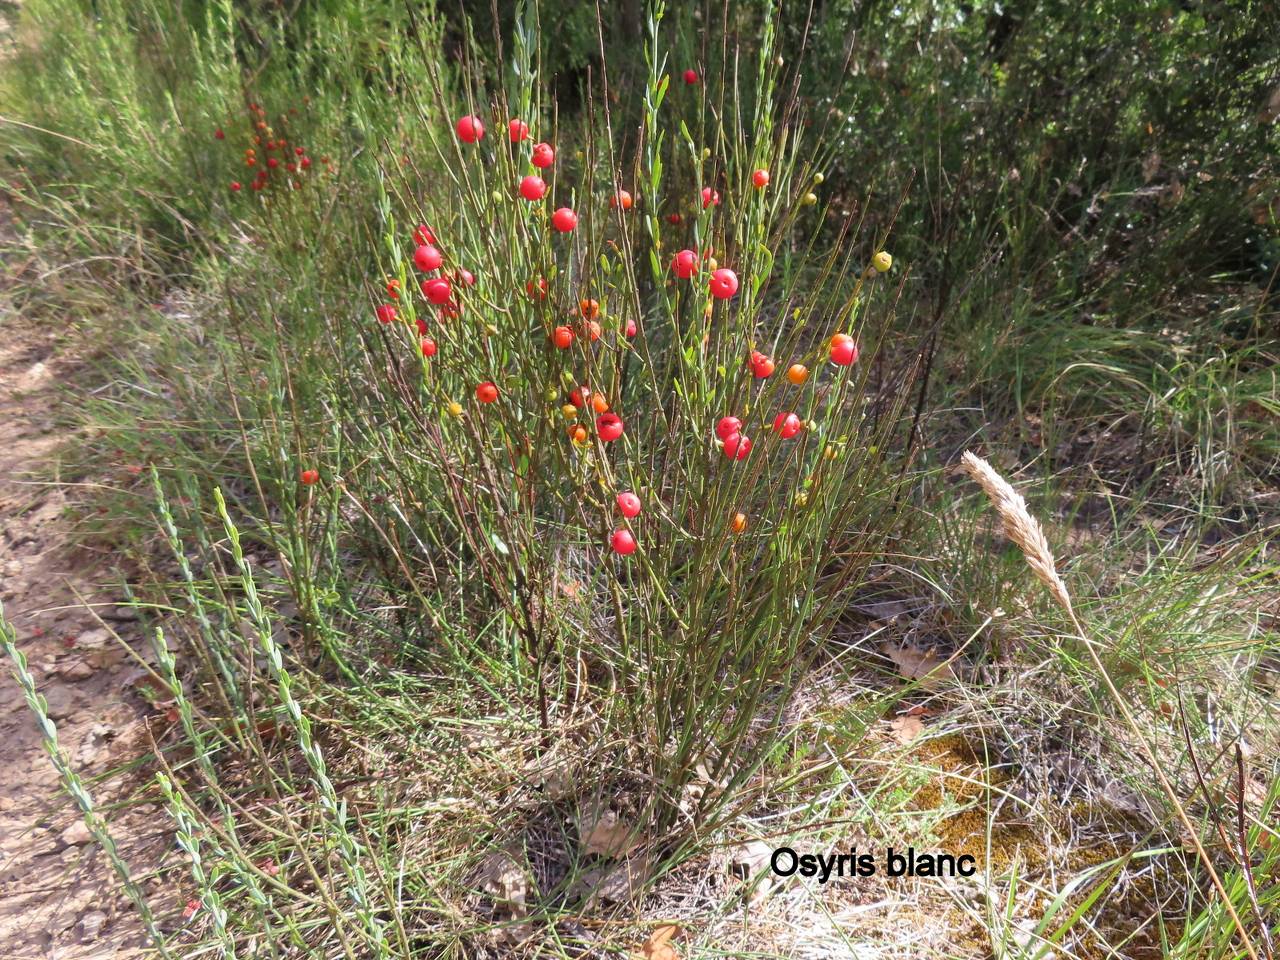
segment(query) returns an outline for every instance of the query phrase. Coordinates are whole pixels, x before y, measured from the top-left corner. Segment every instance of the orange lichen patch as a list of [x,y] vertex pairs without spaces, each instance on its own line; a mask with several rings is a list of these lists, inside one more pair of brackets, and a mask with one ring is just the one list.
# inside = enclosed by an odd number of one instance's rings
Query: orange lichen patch
[[[938,849],[958,856],[967,854],[973,856],[980,870],[992,869],[998,872],[1008,868],[1020,855],[1024,864],[1034,867],[1045,863],[1044,855],[1036,855],[1035,849],[1042,846],[1043,824],[1036,829],[1022,822],[990,822],[988,812],[1008,778],[1003,771],[991,769],[984,760],[982,748],[957,735],[924,740],[909,753],[915,763],[933,772],[913,793],[908,807],[922,814],[937,813],[927,831],[936,839]],[[1006,804],[1007,811],[1012,815],[1017,805]]]
[[[1141,839],[1118,825],[1115,832],[1091,831],[1085,837],[1071,827],[1092,819],[1087,803],[1033,811],[1012,799],[1000,804],[1001,792],[1009,782],[1008,774],[985,763],[983,744],[956,734],[915,742],[903,758],[915,772],[902,786],[910,793],[902,808],[921,817],[920,836],[901,839],[957,856],[972,855],[980,871],[999,879],[1015,867],[1020,875],[1029,878],[1053,874],[1061,879],[1123,857]],[[1128,872],[1090,912],[1091,924],[1078,924],[1065,939],[1075,956],[1086,958],[1113,956],[1114,944],[1125,942],[1124,955],[1136,958],[1161,957],[1161,929],[1155,919],[1171,891],[1159,889],[1150,870],[1136,875]],[[965,944],[987,935],[981,926],[969,931],[960,922],[954,935]],[[1181,924],[1171,923],[1167,911],[1163,936],[1178,938]],[[1030,905],[1032,913],[1048,908],[1050,897]],[[1106,870],[1098,872],[1096,882],[1106,882],[1109,875]],[[1085,896],[1092,886],[1086,884],[1078,895]]]

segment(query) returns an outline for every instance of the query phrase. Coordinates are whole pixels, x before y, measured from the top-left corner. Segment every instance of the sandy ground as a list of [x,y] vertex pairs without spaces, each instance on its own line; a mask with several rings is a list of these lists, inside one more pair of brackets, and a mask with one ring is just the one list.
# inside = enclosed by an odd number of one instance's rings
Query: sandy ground
[[[59,741],[99,805],[127,800],[146,784],[142,777],[131,774],[89,783],[150,748],[143,715],[147,705],[129,687],[138,672],[120,639],[137,647],[142,640],[134,611],[115,605],[113,596],[98,585],[114,579],[107,563],[69,547],[68,489],[56,482],[58,450],[62,437],[54,422],[62,382],[73,361],[58,354],[53,331],[36,328],[0,299],[0,597],[57,726]],[[120,892],[105,858],[60,790],[57,777],[6,658],[0,666],[0,958],[115,958],[132,954],[142,941],[133,909]],[[108,817],[126,860],[139,864],[153,863],[165,837],[165,814],[153,804],[133,802]]]

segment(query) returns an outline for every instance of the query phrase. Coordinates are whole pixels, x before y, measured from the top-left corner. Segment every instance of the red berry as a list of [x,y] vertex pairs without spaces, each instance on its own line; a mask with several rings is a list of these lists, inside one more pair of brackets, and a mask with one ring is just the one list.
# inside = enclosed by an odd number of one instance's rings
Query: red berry
[[732,270],[721,268],[713,272],[709,282],[709,289],[713,296],[719,299],[727,299],[733,297],[738,290],[739,286],[738,278]]
[[570,402],[576,407],[581,409],[591,397],[592,391],[584,385],[570,392]]
[[617,494],[616,501],[619,510],[624,517],[629,518],[634,518],[640,514],[642,507],[639,497],[633,492],[628,491]]
[[551,146],[543,141],[534,145],[531,155],[531,162],[536,168],[544,169],[551,166],[554,162],[555,152]]
[[428,244],[417,246],[413,257],[415,265],[423,272],[429,272],[437,269],[443,264],[443,257],[441,253],[435,246]]
[[426,224],[421,224],[414,230],[414,239],[416,244],[421,245],[432,245],[436,243],[436,237],[433,231]]
[[448,302],[452,294],[451,282],[444,278],[434,278],[423,282],[422,290],[427,299],[434,304],[440,305]]
[[466,286],[474,286],[476,282],[475,276],[468,270],[462,268],[457,271],[456,278]]
[[240,182],[236,181],[232,181],[230,185],[230,189],[234,192],[238,192],[241,190],[241,186]]
[[541,199],[545,194],[546,190],[546,186],[545,182],[542,178],[535,175],[524,176],[519,185],[519,192],[524,199],[531,202],[535,202]]
[[613,550],[620,555],[629,555],[635,552],[637,548],[637,544],[635,539],[631,532],[623,528],[618,528],[613,533],[610,539],[610,544]]
[[433,357],[437,352],[437,345],[435,341],[429,337],[423,337],[420,344],[422,355],[428,358]]
[[735,432],[724,440],[724,452],[726,457],[740,461],[746,458],[752,448],[752,440]]
[[300,482],[304,485],[313,485],[319,481],[319,474],[317,470],[313,469],[306,469],[301,471],[299,476]]
[[775,364],[773,360],[767,356],[757,351],[753,351],[750,357],[750,365],[754,376],[759,379],[767,378],[775,371]]
[[272,169],[278,168],[279,163],[278,159],[274,157],[270,157],[267,161],[267,166]]
[[395,321],[397,317],[397,312],[395,306],[391,304],[384,304],[377,307],[375,313],[379,322],[383,324],[389,324]]
[[679,225],[682,221],[682,216],[678,213],[672,213],[667,216],[668,222],[674,225]]
[[726,440],[731,436],[740,432],[742,425],[741,419],[731,416],[727,416],[720,419],[716,426],[716,434],[719,439]]
[[552,338],[556,347],[560,349],[566,349],[571,346],[574,338],[572,329],[569,326],[558,326],[554,329]]
[[692,277],[697,270],[699,261],[696,252],[692,250],[685,249],[678,252],[673,259],[672,268],[678,278],[685,279]]
[[474,143],[483,138],[485,131],[482,121],[477,116],[464,116],[457,121],[456,130],[458,138],[465,143]]
[[624,431],[624,424],[622,420],[617,414],[610,412],[600,415],[597,419],[596,424],[598,433],[602,441],[609,442],[619,439]]
[[803,422],[793,413],[779,413],[774,421],[773,428],[783,439],[789,439],[797,435],[803,429]]
[[546,298],[548,289],[548,283],[543,277],[536,280],[531,280],[526,283],[526,291],[531,298],[542,300]]
[[851,365],[857,361],[859,353],[857,345],[853,338],[846,334],[836,334],[830,340],[830,358],[833,363],[844,366]]
[[215,130],[215,139],[221,140],[225,139],[225,135],[224,131],[220,128]]
[[427,326],[425,320],[421,317],[415,317],[415,326],[420,336],[425,336],[427,332]]
[[636,321],[633,319],[628,319],[625,330],[625,337],[632,338],[637,335],[638,329]]
[[721,199],[718,192],[709,187],[704,187],[701,192],[702,202],[703,209],[713,205],[720,205]]
[[686,69],[683,74],[684,82],[688,85],[693,85],[698,82],[699,76],[696,70],[692,69]]
[[578,218],[575,212],[568,208],[559,208],[553,214],[551,219],[553,227],[558,231],[564,233],[573,231],[576,227],[578,222]]
[[306,170],[310,169],[311,165],[311,161],[310,157],[304,156],[301,161],[300,165],[302,170]]
[[476,397],[482,403],[488,404],[495,402],[498,398],[499,392],[497,387],[491,382],[483,382],[476,387]]
[[512,118],[508,125],[510,142],[515,143],[520,142],[529,138],[529,127],[524,121],[517,118]]
[[294,148],[295,155],[300,157],[304,155],[305,151],[303,147],[299,146]]
[[767,170],[762,168],[755,170],[752,176],[753,185],[758,189],[763,189],[770,182],[770,176]]
[[627,190],[619,190],[616,195],[610,198],[610,206],[616,210],[620,205],[624,211],[632,209],[633,203],[633,197]]

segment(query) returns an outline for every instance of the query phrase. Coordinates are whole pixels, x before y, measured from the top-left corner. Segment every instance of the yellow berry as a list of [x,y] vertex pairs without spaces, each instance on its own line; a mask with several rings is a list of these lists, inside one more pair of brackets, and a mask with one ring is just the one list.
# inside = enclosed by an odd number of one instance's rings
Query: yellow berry
[[810,192],[805,195],[802,202],[806,206],[812,206],[817,204],[818,199],[815,193]]
[[885,273],[891,268],[893,260],[891,255],[887,252],[882,250],[876,253],[872,259],[872,265],[878,273]]
[[447,409],[449,414],[454,417],[460,417],[463,412],[463,408],[461,404],[455,401],[449,403]]
[[577,413],[577,408],[572,404],[565,404],[561,407],[561,411],[564,417],[571,420],[576,419]]
[[821,185],[825,179],[824,175],[820,172],[815,172],[813,176],[812,181],[815,185]]

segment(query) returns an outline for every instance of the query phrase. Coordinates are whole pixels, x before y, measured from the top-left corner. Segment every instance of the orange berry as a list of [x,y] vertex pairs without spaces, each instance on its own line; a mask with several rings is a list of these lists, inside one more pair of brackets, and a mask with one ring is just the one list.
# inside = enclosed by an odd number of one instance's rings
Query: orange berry
[[735,534],[740,534],[747,528],[747,518],[742,512],[738,512],[733,515],[731,525],[732,529]]
[[808,379],[809,373],[808,368],[802,364],[797,363],[790,366],[786,373],[787,378],[792,384],[799,385],[804,383]]

